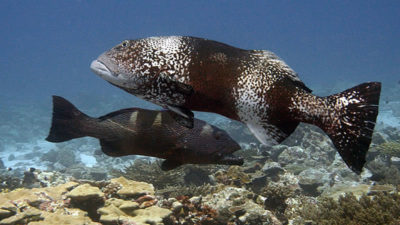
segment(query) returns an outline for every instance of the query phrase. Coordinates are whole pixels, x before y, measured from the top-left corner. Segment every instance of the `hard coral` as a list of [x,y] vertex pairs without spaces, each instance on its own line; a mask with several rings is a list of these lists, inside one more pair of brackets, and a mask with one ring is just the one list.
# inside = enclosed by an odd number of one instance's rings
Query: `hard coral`
[[376,145],[376,149],[380,151],[380,153],[384,154],[385,155],[397,157],[400,157],[400,140],[396,140],[398,141],[391,141],[383,143],[377,146]]
[[299,210],[303,221],[296,221],[302,224],[307,220],[310,220],[317,224],[325,225],[332,224],[339,224],[356,225],[360,224],[369,225],[392,225],[400,223],[400,198],[399,194],[389,194],[380,192],[373,196],[362,195],[358,200],[353,194],[348,194],[340,197],[337,202],[332,198],[321,198],[317,204],[307,204],[302,206]]
[[170,202],[166,201],[163,202],[163,207],[173,208],[173,213],[170,217],[171,224],[201,224],[210,225],[219,224],[216,219],[218,215],[217,211],[206,205],[201,203],[201,197],[199,201],[197,198],[191,199],[187,196],[179,196],[175,199],[178,201],[171,204]]
[[238,187],[241,187],[251,182],[251,178],[250,175],[246,174],[240,166],[231,166],[226,170],[220,170],[215,173],[214,176],[217,182],[226,185],[230,185]]

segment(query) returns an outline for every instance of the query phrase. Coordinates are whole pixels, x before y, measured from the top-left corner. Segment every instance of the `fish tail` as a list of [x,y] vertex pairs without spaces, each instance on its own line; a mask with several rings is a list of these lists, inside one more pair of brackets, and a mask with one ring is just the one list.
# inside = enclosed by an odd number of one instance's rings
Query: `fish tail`
[[67,100],[59,96],[53,96],[53,108],[52,121],[50,131],[48,137],[45,139],[50,142],[62,142],[77,138],[83,137],[88,135],[85,135],[82,128],[85,123],[90,117],[80,111],[71,103]]
[[297,107],[298,111],[303,113],[303,117],[300,121],[314,124],[318,126],[329,136],[337,150],[349,168],[351,168],[355,173],[360,174],[366,161],[366,155],[370,144],[378,113],[378,109],[381,87],[381,83],[377,82],[370,82],[361,84],[337,94],[326,97],[318,97],[310,94],[306,94],[298,99]]

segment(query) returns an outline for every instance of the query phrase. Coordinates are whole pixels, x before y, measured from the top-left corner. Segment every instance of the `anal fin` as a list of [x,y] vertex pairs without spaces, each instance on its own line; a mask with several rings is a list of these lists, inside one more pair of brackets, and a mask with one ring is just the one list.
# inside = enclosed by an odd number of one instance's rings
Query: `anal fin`
[[247,126],[252,133],[261,143],[269,146],[278,144],[285,140],[295,129],[298,125],[300,123],[296,122],[291,122],[283,124],[273,125],[275,124],[268,124],[264,123],[260,122],[262,123],[246,123]]

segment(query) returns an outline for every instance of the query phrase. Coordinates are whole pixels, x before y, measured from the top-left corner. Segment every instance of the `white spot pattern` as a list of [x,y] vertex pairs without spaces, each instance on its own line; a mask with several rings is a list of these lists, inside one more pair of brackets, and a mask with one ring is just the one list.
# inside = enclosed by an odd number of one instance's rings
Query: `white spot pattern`
[[249,56],[250,60],[243,60],[239,68],[242,72],[237,81],[237,86],[232,89],[232,94],[235,98],[235,104],[238,115],[241,121],[245,122],[250,130],[257,138],[261,142],[268,145],[277,144],[277,140],[281,139],[286,136],[286,135],[275,126],[269,123],[268,112],[270,106],[266,99],[268,91],[273,88],[276,81],[288,77],[296,81],[300,81],[298,77],[292,69],[284,62],[271,52],[267,51],[252,51]]

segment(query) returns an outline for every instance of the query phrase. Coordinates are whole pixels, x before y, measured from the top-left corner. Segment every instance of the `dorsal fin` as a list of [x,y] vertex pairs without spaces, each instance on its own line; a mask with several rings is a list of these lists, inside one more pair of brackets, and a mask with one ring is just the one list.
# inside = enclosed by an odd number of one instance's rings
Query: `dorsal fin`
[[137,108],[125,108],[127,109],[123,109],[109,113],[105,115],[98,117],[99,120],[105,120],[116,116],[121,114],[135,112],[135,111],[139,111],[141,109]]

